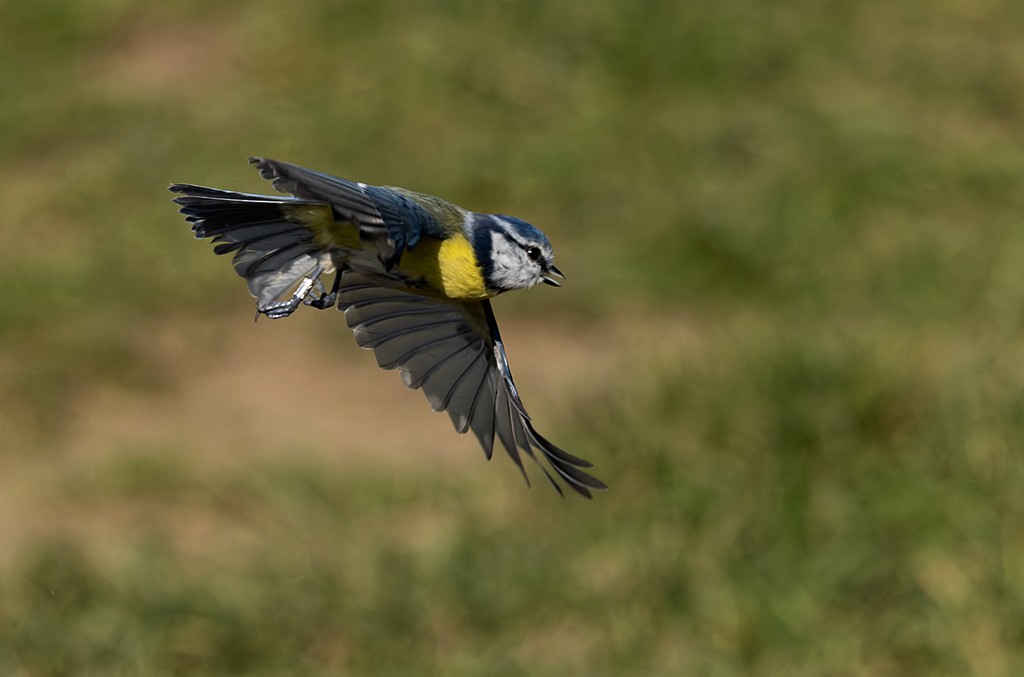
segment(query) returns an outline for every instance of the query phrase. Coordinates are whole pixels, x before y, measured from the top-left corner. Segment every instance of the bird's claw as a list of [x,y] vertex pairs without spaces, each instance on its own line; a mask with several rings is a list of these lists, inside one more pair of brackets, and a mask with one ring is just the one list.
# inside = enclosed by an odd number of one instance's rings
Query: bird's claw
[[304,278],[298,286],[292,296],[284,300],[276,301],[263,305],[257,305],[257,318],[261,313],[272,319],[278,319],[290,316],[301,303],[318,309],[326,309],[334,306],[337,300],[337,290],[327,293],[320,279],[323,269],[319,267],[313,275]]

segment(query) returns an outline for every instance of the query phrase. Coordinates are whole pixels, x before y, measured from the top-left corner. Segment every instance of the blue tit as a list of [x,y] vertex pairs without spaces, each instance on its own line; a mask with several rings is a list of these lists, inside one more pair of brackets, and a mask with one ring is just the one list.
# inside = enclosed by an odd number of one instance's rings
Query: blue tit
[[[266,158],[249,159],[283,196],[248,194],[187,184],[169,186],[197,238],[212,238],[215,254],[233,253],[234,270],[246,280],[259,314],[282,319],[304,304],[319,309],[339,307],[360,346],[374,351],[380,368],[399,369],[406,387],[422,389],[434,411],[447,411],[458,433],[472,430],[490,460],[496,437],[529,482],[519,451],[534,459],[552,485],[562,494],[558,480],[585,497],[607,486],[583,470],[592,464],[560,449],[536,431],[517,391],[489,299],[507,291],[530,288],[540,283],[559,286],[550,240],[534,226],[510,216],[472,212],[439,198],[400,188],[367,185]],[[333,275],[329,292],[323,280]],[[552,472],[539,462],[538,450]]]

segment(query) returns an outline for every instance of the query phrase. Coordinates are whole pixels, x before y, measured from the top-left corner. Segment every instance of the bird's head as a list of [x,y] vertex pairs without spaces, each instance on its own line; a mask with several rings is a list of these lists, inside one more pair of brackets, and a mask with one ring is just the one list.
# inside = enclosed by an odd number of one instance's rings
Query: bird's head
[[482,267],[485,281],[488,288],[496,292],[530,288],[541,282],[554,286],[561,286],[555,277],[564,279],[564,275],[555,267],[552,247],[547,237],[534,226],[517,218],[503,215],[477,214],[474,220],[472,237],[475,253]]

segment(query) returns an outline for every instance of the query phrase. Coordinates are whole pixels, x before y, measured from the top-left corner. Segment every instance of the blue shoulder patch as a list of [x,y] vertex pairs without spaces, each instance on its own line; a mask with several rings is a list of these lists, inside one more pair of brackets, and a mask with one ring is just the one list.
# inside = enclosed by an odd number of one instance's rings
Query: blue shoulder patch
[[366,185],[362,190],[375,202],[391,238],[395,243],[396,251],[412,250],[424,235],[437,237],[441,235],[441,228],[431,214],[413,200],[397,192],[383,187]]

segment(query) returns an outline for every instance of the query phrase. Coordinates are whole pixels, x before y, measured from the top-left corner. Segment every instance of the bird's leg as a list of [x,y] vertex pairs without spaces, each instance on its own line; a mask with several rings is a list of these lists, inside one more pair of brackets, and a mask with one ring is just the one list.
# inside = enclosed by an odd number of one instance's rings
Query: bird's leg
[[335,276],[331,291],[330,293],[325,293],[322,285],[319,281],[317,282],[319,293],[319,297],[307,300],[306,303],[311,306],[318,309],[324,309],[332,307],[336,304],[338,291],[341,279],[341,270],[335,271]]
[[[329,296],[324,292],[324,288],[319,279],[324,269],[321,264],[309,277],[304,277],[290,298],[281,301],[277,301],[261,306],[257,306],[258,314],[263,314],[272,319],[279,319],[291,315],[298,307],[302,303],[320,308],[327,307],[321,304]],[[314,290],[317,296],[311,295]]]

